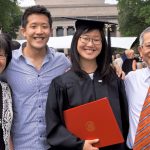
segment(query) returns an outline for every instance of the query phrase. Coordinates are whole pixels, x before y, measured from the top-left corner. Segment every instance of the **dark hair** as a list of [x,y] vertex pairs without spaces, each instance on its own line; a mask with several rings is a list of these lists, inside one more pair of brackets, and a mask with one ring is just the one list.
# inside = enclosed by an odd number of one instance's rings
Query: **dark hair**
[[36,5],[31,7],[30,7],[26,9],[22,17],[22,19],[21,23],[22,27],[24,27],[25,28],[28,22],[28,17],[33,14],[42,14],[48,17],[49,21],[49,24],[51,28],[52,26],[52,20],[50,12],[46,9],[46,7],[40,5]]
[[0,49],[4,51],[5,54],[7,59],[6,60],[6,64],[5,69],[6,69],[8,65],[11,60],[12,56],[11,43],[11,39],[9,35],[4,33],[1,33],[0,36]]
[[11,43],[11,50],[15,50],[20,48],[21,44],[17,41],[13,40]]
[[97,60],[97,64],[98,68],[97,69],[99,73],[100,73],[102,77],[105,77],[110,71],[110,60],[108,48],[106,40],[103,29],[102,29],[95,27],[96,28],[92,27],[82,27],[78,29],[75,33],[72,40],[71,47],[71,55],[72,69],[75,71],[82,72],[79,62],[80,61],[79,56],[79,54],[77,50],[77,44],[80,37],[83,33],[86,33],[92,30],[97,29],[98,29],[101,34],[102,42],[102,49],[100,53],[97,57],[96,60]]

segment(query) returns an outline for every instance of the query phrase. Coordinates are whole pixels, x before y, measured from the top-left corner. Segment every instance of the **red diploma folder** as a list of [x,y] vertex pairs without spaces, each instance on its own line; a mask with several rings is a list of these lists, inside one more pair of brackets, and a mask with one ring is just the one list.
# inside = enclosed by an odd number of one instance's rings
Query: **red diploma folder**
[[120,143],[123,143],[124,141],[122,134],[116,120],[110,105],[109,102],[109,101],[106,97],[92,102],[91,102],[72,108],[64,111],[64,120],[65,118],[66,127],[69,131],[77,137],[84,140],[98,139],[101,141],[94,145],[97,147],[103,147]]

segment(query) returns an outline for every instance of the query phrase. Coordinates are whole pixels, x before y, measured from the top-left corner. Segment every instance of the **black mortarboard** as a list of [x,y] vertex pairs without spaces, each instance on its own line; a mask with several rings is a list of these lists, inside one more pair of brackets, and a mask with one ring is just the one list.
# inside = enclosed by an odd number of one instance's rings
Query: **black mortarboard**
[[107,25],[116,25],[118,24],[114,23],[98,20],[94,20],[86,18],[82,18],[68,17],[61,17],[63,18],[73,20],[75,20],[75,25],[76,29],[77,29],[83,26],[88,26],[95,27],[103,29],[105,27],[105,23]]
[[118,25],[115,23],[104,21],[98,20],[94,20],[86,18],[82,18],[68,17],[61,17],[63,18],[73,20],[75,20],[75,26],[76,30],[77,30],[84,27],[89,27],[93,28],[102,29],[102,31],[105,27],[106,24],[107,26],[107,37],[108,47],[110,50],[110,58],[112,55],[111,49],[111,45],[110,34],[111,26]]

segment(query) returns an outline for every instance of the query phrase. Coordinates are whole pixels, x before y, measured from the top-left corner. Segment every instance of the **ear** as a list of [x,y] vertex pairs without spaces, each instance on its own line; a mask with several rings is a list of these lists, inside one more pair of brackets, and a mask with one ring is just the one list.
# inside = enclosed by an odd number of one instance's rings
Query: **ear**
[[22,35],[26,38],[26,29],[22,27],[21,28],[20,30]]
[[139,46],[138,49],[139,52],[142,59],[142,46]]

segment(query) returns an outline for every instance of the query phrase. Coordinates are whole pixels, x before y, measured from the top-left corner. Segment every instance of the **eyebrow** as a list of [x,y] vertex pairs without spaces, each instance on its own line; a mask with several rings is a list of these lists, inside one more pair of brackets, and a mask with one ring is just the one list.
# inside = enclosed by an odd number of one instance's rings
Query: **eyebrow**
[[150,44],[150,42],[145,42],[147,43],[142,43],[145,44]]

